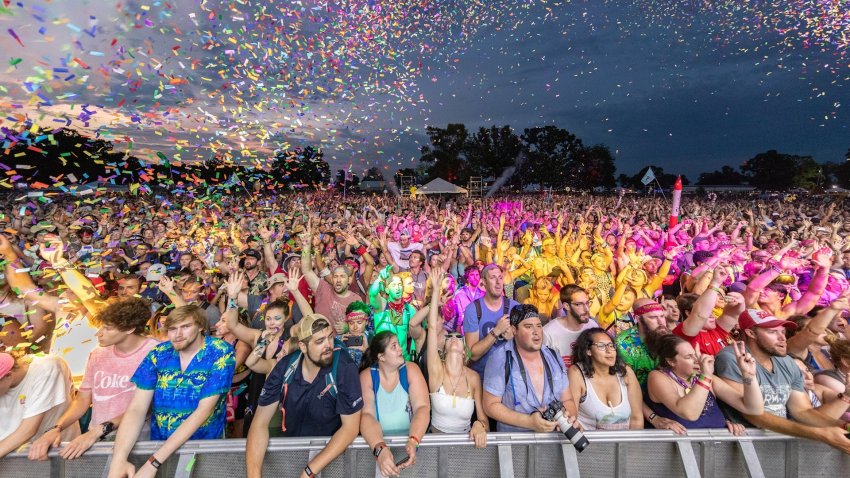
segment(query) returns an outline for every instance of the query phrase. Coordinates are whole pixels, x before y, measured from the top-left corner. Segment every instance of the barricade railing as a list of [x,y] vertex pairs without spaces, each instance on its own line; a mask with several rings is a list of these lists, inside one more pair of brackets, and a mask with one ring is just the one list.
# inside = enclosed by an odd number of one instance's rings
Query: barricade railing
[[[759,430],[748,430],[747,436],[735,437],[724,429],[690,430],[687,435],[676,435],[668,431],[653,430],[608,432],[598,431],[585,433],[591,445],[580,454],[561,434],[507,433],[490,433],[486,449],[476,449],[466,435],[429,434],[424,437],[417,453],[416,465],[402,472],[402,476],[447,478],[480,476],[506,478],[531,477],[668,477],[772,477],[845,476],[850,466],[850,457],[820,443]],[[162,466],[157,476],[167,478],[237,478],[245,475],[244,458],[245,444],[244,440],[202,440],[188,442]],[[0,477],[94,478],[107,476],[112,453],[112,443],[99,443],[77,460],[65,461],[53,449],[47,462],[27,461],[27,450],[23,449],[0,460]],[[264,476],[298,477],[307,462],[326,445],[328,438],[278,438],[270,440],[264,467]],[[377,476],[371,450],[362,438],[357,438],[345,453],[323,471],[323,478]],[[161,446],[161,442],[140,442],[133,448],[130,461],[139,466]],[[398,459],[402,456],[407,437],[389,437],[385,440]]]

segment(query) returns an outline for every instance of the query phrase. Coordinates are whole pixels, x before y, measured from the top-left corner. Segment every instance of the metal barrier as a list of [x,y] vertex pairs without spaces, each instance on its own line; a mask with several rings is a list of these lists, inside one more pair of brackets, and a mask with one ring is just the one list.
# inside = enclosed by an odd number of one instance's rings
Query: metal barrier
[[[415,466],[402,472],[402,476],[447,478],[464,477],[614,477],[618,478],[713,477],[844,477],[850,466],[850,457],[820,443],[759,430],[748,430],[749,436],[734,437],[725,430],[692,430],[685,436],[677,436],[668,431],[587,432],[591,445],[582,453],[577,453],[570,443],[557,434],[507,433],[490,433],[487,449],[475,449],[465,435],[428,434],[423,438]],[[203,440],[189,442],[162,466],[157,476],[164,478],[237,478],[245,475],[244,456],[245,440]],[[29,462],[24,449],[0,460],[0,477],[41,478],[94,478],[106,476],[112,451],[112,443],[96,444],[83,458],[67,462],[52,451],[48,462]],[[264,476],[298,477],[309,458],[324,448],[327,438],[271,439],[264,466]],[[358,437],[345,453],[323,471],[323,478],[376,476],[374,459],[364,440]],[[131,461],[138,466],[160,446],[160,442],[141,442],[132,450]],[[407,437],[393,437],[386,440],[399,458]]]

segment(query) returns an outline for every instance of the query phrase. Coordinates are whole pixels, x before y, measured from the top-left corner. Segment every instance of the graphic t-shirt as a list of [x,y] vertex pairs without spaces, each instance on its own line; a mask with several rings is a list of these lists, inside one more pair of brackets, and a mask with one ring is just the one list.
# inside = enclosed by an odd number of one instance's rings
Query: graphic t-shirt
[[[786,419],[787,413],[786,405],[793,390],[805,393],[803,375],[790,356],[778,357],[771,357],[773,372],[768,371],[757,362],[757,372],[756,377],[764,399],[764,405],[765,411]],[[735,353],[731,347],[727,347],[717,354],[715,361],[715,375],[737,382],[742,384],[742,377]]]
[[131,379],[139,365],[152,348],[159,343],[155,340],[148,337],[138,349],[126,355],[120,354],[113,346],[96,348],[89,355],[83,380],[80,386],[80,391],[90,391],[92,395],[92,424],[99,424],[112,419],[124,413],[129,405],[136,388]]
[[[33,358],[23,380],[16,386],[0,396],[0,441],[18,429],[23,420],[44,413],[41,423],[33,438],[35,439],[54,426],[71,401],[72,385],[70,371],[64,360],[58,356],[49,355]],[[79,423],[75,423],[61,432],[62,441],[69,441],[80,435]]]
[[687,336],[684,332],[683,323],[680,323],[673,329],[672,333],[687,340],[695,349],[698,345],[701,353],[705,353],[716,356],[719,352],[727,346],[732,344],[734,340],[730,334],[725,330],[719,327],[709,330],[704,329],[698,332],[696,336]]
[[346,316],[345,311],[349,304],[362,299],[354,292],[348,289],[345,295],[341,297],[335,293],[333,287],[324,280],[320,280],[315,293],[315,304],[314,309],[316,313],[323,315],[330,320],[332,326],[344,322]]

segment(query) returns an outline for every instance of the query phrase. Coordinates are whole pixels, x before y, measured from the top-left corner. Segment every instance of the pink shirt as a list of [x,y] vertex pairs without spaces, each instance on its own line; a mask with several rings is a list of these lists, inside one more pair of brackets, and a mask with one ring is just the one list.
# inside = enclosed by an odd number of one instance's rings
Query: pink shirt
[[148,337],[138,349],[128,354],[123,355],[116,351],[114,346],[104,347],[98,347],[90,353],[86,366],[83,380],[80,387],[80,391],[90,391],[92,395],[92,416],[91,421],[93,425],[102,423],[123,414],[129,405],[136,387],[130,380],[141,362],[151,349],[159,343],[155,340]]
[[314,296],[315,301],[314,311],[328,318],[331,322],[332,327],[345,321],[346,316],[345,311],[349,304],[356,301],[361,300],[360,296],[351,290],[347,290],[345,295],[341,297],[335,293],[332,286],[323,279],[320,281]]

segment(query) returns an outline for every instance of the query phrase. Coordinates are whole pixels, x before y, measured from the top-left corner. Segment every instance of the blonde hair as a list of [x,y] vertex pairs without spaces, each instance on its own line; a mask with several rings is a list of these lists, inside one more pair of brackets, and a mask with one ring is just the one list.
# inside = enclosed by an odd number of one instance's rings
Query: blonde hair
[[169,313],[163,323],[163,327],[167,329],[187,319],[190,319],[201,329],[202,333],[207,333],[207,324],[208,325],[206,313],[203,309],[196,305],[183,305],[185,306],[178,307]]

